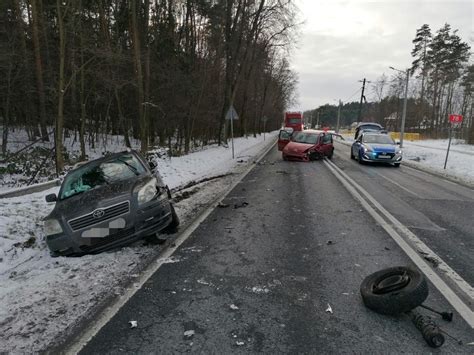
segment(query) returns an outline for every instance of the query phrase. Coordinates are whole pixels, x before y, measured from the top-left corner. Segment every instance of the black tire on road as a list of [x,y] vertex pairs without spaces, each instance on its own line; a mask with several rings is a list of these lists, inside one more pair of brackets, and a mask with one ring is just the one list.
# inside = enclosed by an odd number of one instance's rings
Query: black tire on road
[[173,204],[170,203],[170,207],[172,216],[172,220],[168,226],[163,230],[164,233],[171,234],[176,233],[180,224],[180,221],[178,216],[173,205]]
[[407,267],[394,267],[381,270],[366,277],[363,281],[360,287],[361,296],[366,307],[378,313],[389,315],[395,315],[407,312],[422,304],[428,296],[429,291],[427,282],[424,276],[417,270]]
[[400,167],[400,163],[394,163],[394,167],[399,168]]
[[334,149],[332,149],[330,153],[327,157],[330,161],[332,158],[334,153]]
[[350,158],[350,159],[355,160],[355,157],[352,152],[352,148],[351,147]]

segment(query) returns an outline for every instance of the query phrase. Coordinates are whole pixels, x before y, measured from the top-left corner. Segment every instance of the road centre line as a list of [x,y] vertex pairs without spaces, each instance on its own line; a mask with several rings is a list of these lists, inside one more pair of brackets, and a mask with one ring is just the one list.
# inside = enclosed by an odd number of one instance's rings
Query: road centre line
[[118,312],[150,278],[165,263],[192,234],[198,227],[214,210],[217,204],[226,198],[226,197],[274,147],[276,143],[276,141],[266,149],[255,162],[250,164],[233,184],[220,196],[210,203],[210,206],[199,215],[173,242],[174,246],[165,248],[156,261],[147,267],[140,275],[138,279],[133,285],[126,289],[125,293],[119,297],[119,299],[111,305],[107,307],[93,320],[88,324],[86,329],[75,339],[70,344],[66,345],[66,350],[60,352],[70,354],[78,354],[89,342]]
[[[334,164],[330,161],[324,160],[324,162],[329,169],[350,193],[354,198],[358,200],[367,211],[384,229],[394,240],[399,246],[440,292],[466,322],[470,327],[474,329],[474,313],[469,306],[465,304],[462,300],[431,267],[395,229],[396,227],[411,240],[421,252],[436,256],[437,261],[439,261],[438,269],[445,272],[446,276],[471,300],[473,300],[473,288],[464,280],[428,247],[388,212],[361,187]],[[388,223],[376,209],[377,209],[392,223]],[[371,206],[368,201],[372,203],[374,207]]]

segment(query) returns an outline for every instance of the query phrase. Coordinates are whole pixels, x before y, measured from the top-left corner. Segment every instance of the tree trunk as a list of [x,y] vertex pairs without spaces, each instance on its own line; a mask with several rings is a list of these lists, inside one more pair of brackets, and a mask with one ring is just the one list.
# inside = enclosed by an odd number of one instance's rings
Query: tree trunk
[[38,23],[39,22],[38,7],[36,1],[38,0],[31,0],[32,14],[32,35],[34,52],[36,73],[36,78],[39,102],[39,107],[41,135],[45,141],[50,141],[47,133],[46,118],[46,105],[44,85],[43,78],[43,71],[41,55],[41,48],[39,40],[39,36]]
[[59,63],[58,102],[58,108],[55,129],[55,138],[56,160],[56,171],[58,175],[64,169],[64,160],[62,152],[63,150],[63,133],[64,111],[64,101],[65,79],[65,75],[64,71],[65,65],[65,51],[66,43],[64,23],[64,16],[61,7],[61,0],[57,0],[57,14],[58,20],[59,42]]
[[141,48],[140,43],[139,28],[137,18],[137,5],[136,0],[131,0],[130,4],[131,8],[131,24],[132,42],[134,54],[134,59],[136,72],[136,76],[138,91],[138,111],[139,115],[140,129],[141,149],[142,153],[146,152],[148,147],[147,140],[147,130],[146,119],[144,111],[144,92],[143,79],[141,59]]

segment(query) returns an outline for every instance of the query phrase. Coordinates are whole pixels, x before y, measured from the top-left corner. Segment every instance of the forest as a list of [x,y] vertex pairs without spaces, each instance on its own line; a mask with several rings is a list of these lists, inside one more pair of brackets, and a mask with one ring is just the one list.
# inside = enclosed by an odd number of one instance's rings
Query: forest
[[56,165],[59,172],[65,165],[63,146],[64,136],[75,135],[80,142],[82,159],[86,158],[86,144],[93,145],[99,134],[122,135],[129,147],[131,138],[140,139],[142,152],[154,146],[166,146],[176,154],[186,153],[197,146],[227,142],[228,132],[225,115],[230,106],[234,106],[240,116],[233,129],[237,136],[256,135],[265,130],[276,130],[281,124],[284,110],[295,101],[296,74],[291,71],[287,57],[296,33],[295,8],[291,0],[1,0],[0,5],[0,116],[3,130],[2,151],[4,156],[8,154],[9,132],[13,129],[26,129],[30,140],[54,140]]
[[[448,114],[460,114],[464,116],[464,120],[457,132],[459,137],[465,139],[469,144],[474,144],[474,126],[473,122],[474,104],[474,64],[470,63],[470,47],[448,23],[434,33],[428,24],[423,24],[416,32],[411,53],[413,59],[412,64],[408,69],[409,77],[409,87],[407,103],[406,128],[407,132],[418,132],[427,137],[438,138],[447,138],[450,124],[448,120]],[[363,121],[371,121],[378,122],[392,131],[399,130],[402,111],[406,78],[406,74],[394,71],[390,77],[384,74],[372,81],[366,88],[364,96],[360,98],[360,102],[352,101],[344,102],[341,109],[341,126],[348,127],[352,122]],[[335,127],[338,107],[329,103],[316,109],[305,112],[305,116],[313,119],[313,125],[319,120],[320,124]],[[359,117],[359,104],[363,106]],[[367,101],[366,97],[372,98]]]

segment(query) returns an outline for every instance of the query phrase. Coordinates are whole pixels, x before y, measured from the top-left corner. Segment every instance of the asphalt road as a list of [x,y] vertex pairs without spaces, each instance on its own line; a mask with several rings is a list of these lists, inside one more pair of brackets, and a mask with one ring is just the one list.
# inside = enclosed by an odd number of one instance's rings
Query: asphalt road
[[362,165],[350,160],[350,147],[338,143],[335,163],[362,186],[399,220],[440,256],[444,260],[465,280],[471,285],[474,285],[474,190],[403,165],[398,169],[391,166],[382,164],[370,165],[366,164]]
[[[473,353],[473,346],[459,345],[449,338],[439,350],[429,348],[408,318],[382,316],[365,308],[359,294],[360,282],[369,274],[386,267],[411,264],[409,259],[391,238],[350,195],[322,161],[307,163],[283,162],[278,151],[274,148],[223,201],[228,207],[216,208],[175,253],[169,263],[163,265],[82,350],[82,354],[103,353],[255,353]],[[465,278],[471,277],[472,253],[468,253],[469,226],[459,226],[454,231],[436,216],[442,208],[420,208],[430,203],[398,190],[376,174],[388,174],[400,184],[406,183],[397,174],[410,182],[421,177],[405,168],[395,169],[360,167],[349,159],[348,152],[334,158],[335,163],[358,178],[361,184],[365,177],[371,177],[367,187],[388,206],[392,204],[399,217],[411,221],[411,226],[442,249],[448,237],[465,244],[454,257]],[[433,192],[428,183],[419,181],[415,193],[427,195],[432,203],[441,206],[448,201],[451,207],[462,201],[464,209],[473,207],[467,191],[449,198],[449,189],[444,182],[436,182],[439,193]],[[456,313],[454,323],[439,322],[447,332],[467,342],[474,341],[472,331]],[[431,287],[427,305],[445,310],[450,308],[441,294]],[[394,203],[382,191],[399,197]],[[404,209],[407,205],[419,213],[409,213]],[[130,328],[130,320],[137,321],[137,328]],[[459,223],[473,223],[463,218]],[[330,305],[333,313],[326,312]],[[433,233],[441,236],[433,239]]]

